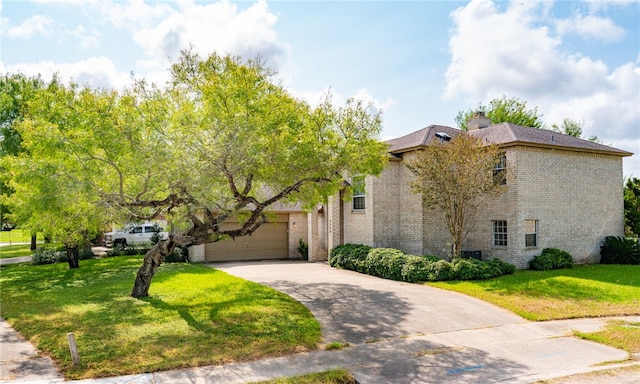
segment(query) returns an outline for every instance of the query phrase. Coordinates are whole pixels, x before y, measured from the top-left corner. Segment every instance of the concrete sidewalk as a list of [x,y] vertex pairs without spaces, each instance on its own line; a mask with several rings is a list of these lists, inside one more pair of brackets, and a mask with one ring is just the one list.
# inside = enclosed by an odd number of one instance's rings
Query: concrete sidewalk
[[[351,346],[338,351],[317,351],[251,362],[213,366],[76,382],[90,384],[131,383],[244,383],[293,376],[336,368],[346,368],[363,384],[394,383],[530,383],[535,381],[621,366],[610,362],[624,361],[628,364],[640,364],[640,355],[630,361],[627,352],[571,337],[572,331],[592,332],[602,328],[609,319],[582,319],[542,322],[529,322],[499,308],[469,297],[424,286],[396,282],[331,268],[326,265],[289,262],[264,262],[260,263],[223,263],[213,265],[218,269],[272,286],[290,295],[309,307],[321,324],[324,342],[345,341]],[[59,383],[63,380],[49,361],[38,358],[34,349],[3,323],[0,329],[1,382]],[[640,382],[640,377],[632,377],[624,383]],[[640,321],[640,316],[624,318],[630,321]]]

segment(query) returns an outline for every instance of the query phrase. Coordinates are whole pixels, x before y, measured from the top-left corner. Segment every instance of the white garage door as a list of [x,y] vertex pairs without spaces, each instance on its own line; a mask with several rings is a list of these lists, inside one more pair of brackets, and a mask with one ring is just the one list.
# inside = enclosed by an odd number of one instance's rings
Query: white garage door
[[288,236],[287,232],[288,222],[276,222],[261,225],[252,235],[238,237],[234,240],[229,238],[218,242],[205,244],[205,261],[211,261],[261,260],[270,259],[284,259],[288,258]]

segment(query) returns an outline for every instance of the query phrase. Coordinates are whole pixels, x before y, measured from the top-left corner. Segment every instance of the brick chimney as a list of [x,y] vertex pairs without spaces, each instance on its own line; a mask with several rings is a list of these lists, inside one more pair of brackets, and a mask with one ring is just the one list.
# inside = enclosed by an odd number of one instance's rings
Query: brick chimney
[[485,128],[491,125],[492,123],[490,118],[486,117],[484,111],[476,111],[467,121],[467,131],[471,131],[473,130]]

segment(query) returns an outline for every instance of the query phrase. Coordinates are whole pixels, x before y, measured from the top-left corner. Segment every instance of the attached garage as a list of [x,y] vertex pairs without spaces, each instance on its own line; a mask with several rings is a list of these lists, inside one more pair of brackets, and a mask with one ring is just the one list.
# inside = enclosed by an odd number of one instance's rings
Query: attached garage
[[[230,239],[223,240],[218,242],[205,244],[205,261],[237,261],[256,260],[279,259],[287,259],[289,255],[288,222],[289,214],[278,214],[276,219],[272,222],[261,225],[252,235],[238,237],[234,240]],[[239,224],[229,223],[228,228],[237,228]]]

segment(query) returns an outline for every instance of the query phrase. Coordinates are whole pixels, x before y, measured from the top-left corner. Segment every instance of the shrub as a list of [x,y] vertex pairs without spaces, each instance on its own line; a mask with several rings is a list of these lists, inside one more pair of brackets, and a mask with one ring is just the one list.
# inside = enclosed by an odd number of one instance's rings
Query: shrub
[[86,260],[94,258],[94,255],[91,249],[92,248],[83,248],[79,250],[78,253],[79,260]]
[[500,275],[500,271],[498,268],[494,268],[492,264],[486,263],[473,258],[464,259],[466,258],[456,258],[451,262],[454,275],[453,279],[460,280],[475,280],[486,279]]
[[302,260],[308,260],[308,245],[301,239],[299,239],[299,243],[297,249],[297,251],[301,254]]
[[640,264],[640,245],[636,240],[613,236],[607,236],[600,248],[601,264],[629,264],[636,265]]
[[125,254],[124,249],[121,247],[116,247],[109,249],[107,252],[107,256],[111,257],[118,256],[124,256]]
[[39,248],[35,250],[35,251],[32,257],[32,265],[39,265],[52,264],[57,262],[61,252],[51,249],[45,249]]
[[431,265],[435,263],[429,259],[430,258],[411,255],[407,255],[405,264],[403,265],[401,273],[402,277],[402,280],[410,282],[425,281],[431,280],[433,274]]
[[441,260],[441,258],[437,256],[426,254],[428,255],[421,256],[428,261],[432,262],[436,262],[440,260]]
[[431,269],[432,276],[431,281],[445,281],[454,279],[455,272],[453,271],[453,267],[451,263],[445,260],[440,260],[432,264]]
[[332,267],[336,267],[365,273],[363,263],[369,252],[372,248],[364,245],[350,244],[346,244],[335,247],[331,252],[329,259],[329,263]]
[[180,246],[176,246],[172,252],[164,258],[164,262],[169,263],[184,263],[188,262],[188,250],[184,247]]
[[573,260],[571,255],[565,251],[554,248],[545,248],[540,255],[534,257],[529,263],[531,270],[549,270],[567,268],[571,268],[573,265]]
[[375,248],[370,250],[364,261],[365,272],[370,275],[376,276],[388,279],[402,281],[402,269],[406,261],[406,255],[400,250],[389,248]]
[[486,262],[492,265],[500,271],[500,276],[503,275],[513,274],[514,273],[516,269],[515,265],[509,263],[497,258],[493,258],[492,260]]

